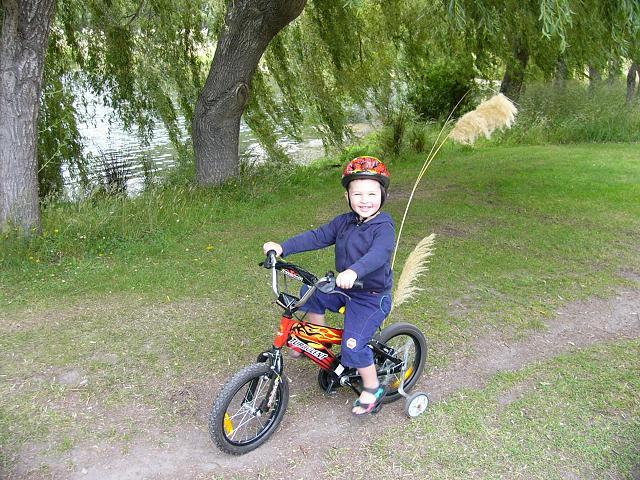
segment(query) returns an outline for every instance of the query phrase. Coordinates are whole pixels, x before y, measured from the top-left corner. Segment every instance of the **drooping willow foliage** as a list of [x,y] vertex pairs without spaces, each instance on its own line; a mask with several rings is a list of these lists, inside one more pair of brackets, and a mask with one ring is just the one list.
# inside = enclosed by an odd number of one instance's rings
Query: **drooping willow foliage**
[[554,75],[560,61],[569,69],[578,72],[583,72],[587,64],[602,70],[620,65],[623,59],[636,59],[640,51],[640,3],[636,0],[543,0],[533,1],[507,0],[494,1],[458,0],[446,0],[450,19],[458,32],[462,34],[468,49],[476,54],[487,53],[497,58],[504,64],[513,60],[514,46],[519,45],[526,50],[531,64],[547,77]]
[[[272,41],[265,55],[261,71],[253,85],[253,98],[245,115],[247,122],[264,142],[268,139],[259,133],[263,127],[272,132],[276,126],[295,138],[299,136],[305,123],[312,125],[327,144],[340,144],[348,133],[346,128],[350,118],[350,108],[355,105],[366,108],[389,96],[392,84],[397,78],[397,63],[400,45],[393,40],[400,25],[389,26],[386,22],[384,9],[377,3],[348,7],[340,0],[327,0],[309,3],[301,17],[282,32]],[[381,2],[387,4],[386,9],[401,8],[393,2]],[[264,122],[265,115],[272,124],[268,128]]]
[[[60,0],[52,29],[46,67],[39,133],[40,195],[61,191],[60,168],[64,161],[81,177],[86,173],[77,123],[83,112],[79,92],[90,92],[122,121],[126,128],[135,128],[142,139],[149,139],[155,122],[162,121],[183,160],[190,158],[189,140],[183,141],[177,118],[183,117],[188,127],[191,123],[198,94],[210,66],[218,31],[223,25],[226,2],[207,2],[200,0],[114,0]],[[277,144],[279,131],[298,139],[305,125],[313,125],[327,145],[341,143],[348,133],[349,108],[379,102],[390,95],[392,82],[397,79],[398,44],[395,40],[400,26],[391,20],[401,8],[402,2],[361,2],[350,6],[339,0],[323,0],[308,3],[301,17],[282,31],[270,45],[253,80],[250,103],[245,114],[245,120],[272,158],[282,158],[285,154]]]
[[[559,56],[576,70],[589,63],[599,66],[613,58],[638,56],[640,8],[636,0],[538,1],[416,0],[309,0],[302,14],[275,37],[270,44],[253,79],[250,99],[244,119],[272,158],[285,157],[277,142],[281,133],[299,139],[305,126],[314,127],[327,145],[339,144],[348,137],[353,105],[378,112],[385,119],[399,103],[411,97],[429,103],[431,98],[420,89],[433,80],[450,76],[451,71],[469,80],[485,74],[492,78],[511,61],[516,40],[525,43],[532,62],[541,72],[553,72]],[[184,139],[177,120],[182,117],[190,128],[197,99],[209,69],[218,34],[224,26],[225,0],[59,0],[48,51],[39,130],[40,195],[61,191],[60,168],[64,161],[80,177],[86,174],[77,122],[83,113],[79,92],[90,92],[113,111],[127,128],[136,128],[142,139],[149,139],[155,121],[164,124],[183,161],[191,159],[190,137]]]
[[122,0],[60,0],[51,33],[45,68],[45,84],[41,105],[38,146],[41,196],[61,191],[60,168],[65,161],[75,173],[84,176],[85,160],[82,156],[82,142],[76,125],[85,113],[82,93],[88,92],[105,106],[110,108],[127,129],[136,129],[142,140],[149,140],[155,122],[162,122],[182,158],[188,158],[188,143],[183,141],[178,119],[181,115],[187,123],[191,121],[198,92],[203,82],[209,60],[210,36],[218,27],[224,8],[201,1],[165,0],[140,1]]

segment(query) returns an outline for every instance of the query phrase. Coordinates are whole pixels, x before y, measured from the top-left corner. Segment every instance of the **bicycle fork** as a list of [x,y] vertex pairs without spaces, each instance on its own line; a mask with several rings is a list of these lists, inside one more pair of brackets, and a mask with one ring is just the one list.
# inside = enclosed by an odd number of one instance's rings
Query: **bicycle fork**
[[262,413],[266,413],[274,404],[283,373],[283,368],[282,353],[280,349],[275,348],[270,351],[262,352],[257,359],[258,363],[269,362],[272,373],[269,376],[270,380],[269,393],[263,400],[257,410]]

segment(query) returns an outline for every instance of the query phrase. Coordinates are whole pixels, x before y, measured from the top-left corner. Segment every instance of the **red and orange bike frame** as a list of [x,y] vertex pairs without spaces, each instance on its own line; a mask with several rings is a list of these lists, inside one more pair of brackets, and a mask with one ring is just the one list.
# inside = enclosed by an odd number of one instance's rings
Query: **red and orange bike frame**
[[279,330],[274,341],[274,347],[280,349],[286,345],[296,351],[304,354],[317,364],[324,370],[330,370],[336,367],[338,363],[336,356],[331,350],[331,345],[340,345],[342,340],[343,333],[343,329],[319,325],[285,316],[281,316]]

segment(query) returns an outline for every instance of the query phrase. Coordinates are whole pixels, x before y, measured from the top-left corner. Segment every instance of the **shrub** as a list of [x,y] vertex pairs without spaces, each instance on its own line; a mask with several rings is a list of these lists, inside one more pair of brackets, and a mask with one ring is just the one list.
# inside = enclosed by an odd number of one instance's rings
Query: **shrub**
[[461,99],[464,98],[458,107],[455,116],[459,116],[471,109],[473,104],[477,85],[474,80],[475,71],[472,65],[447,62],[442,61],[431,65],[420,75],[413,79],[408,94],[408,100],[418,116],[424,120],[436,120],[446,118],[452,111]]
[[636,106],[625,105],[626,91],[622,84],[609,85],[605,83],[594,88],[578,81],[568,82],[563,89],[549,84],[538,84],[528,85],[519,102],[519,113],[516,123],[512,129],[501,134],[497,138],[504,143],[523,143],[528,144],[551,143],[606,142],[636,142],[640,140],[640,109]]

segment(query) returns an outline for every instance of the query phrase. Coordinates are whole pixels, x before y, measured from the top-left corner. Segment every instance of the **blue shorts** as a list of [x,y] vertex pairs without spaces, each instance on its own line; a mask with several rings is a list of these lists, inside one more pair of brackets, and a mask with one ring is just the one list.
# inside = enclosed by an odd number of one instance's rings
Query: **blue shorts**
[[[341,363],[348,367],[361,368],[373,365],[373,352],[367,345],[384,320],[389,315],[391,308],[391,294],[386,294],[349,290],[335,289],[346,294],[350,297],[337,293],[326,294],[317,290],[314,294],[301,309],[306,312],[310,312],[324,315],[326,310],[336,312],[345,305],[344,330],[341,348]],[[303,294],[309,287],[303,285],[302,292]]]

